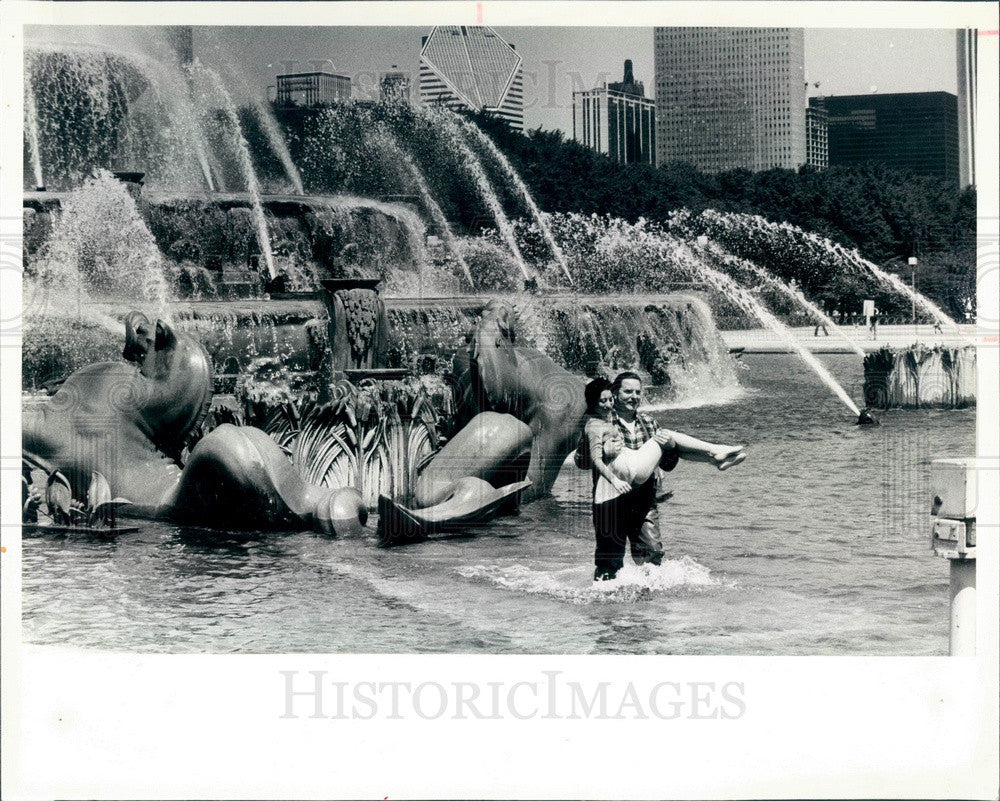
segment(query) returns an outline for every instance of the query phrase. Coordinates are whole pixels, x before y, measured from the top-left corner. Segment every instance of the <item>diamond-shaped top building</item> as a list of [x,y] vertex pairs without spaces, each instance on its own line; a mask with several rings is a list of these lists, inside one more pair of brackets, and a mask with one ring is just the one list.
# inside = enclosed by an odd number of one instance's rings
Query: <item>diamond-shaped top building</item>
[[488,26],[436,26],[422,41],[420,61],[420,100],[425,105],[442,104],[454,110],[485,110],[493,113],[517,130],[523,130],[522,59],[515,49]]

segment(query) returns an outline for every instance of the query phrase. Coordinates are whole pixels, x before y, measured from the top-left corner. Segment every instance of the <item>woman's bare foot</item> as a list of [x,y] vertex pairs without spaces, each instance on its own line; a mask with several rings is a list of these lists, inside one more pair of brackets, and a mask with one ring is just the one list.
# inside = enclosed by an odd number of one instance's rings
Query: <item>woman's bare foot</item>
[[713,462],[720,471],[728,469],[741,463],[746,457],[745,446],[735,446],[724,450],[715,452],[712,455]]

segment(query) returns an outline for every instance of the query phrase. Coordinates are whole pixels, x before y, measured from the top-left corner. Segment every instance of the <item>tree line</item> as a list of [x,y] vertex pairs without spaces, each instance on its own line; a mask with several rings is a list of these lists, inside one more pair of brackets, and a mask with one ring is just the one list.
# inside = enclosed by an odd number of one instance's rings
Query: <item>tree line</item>
[[[662,165],[622,164],[566,138],[561,131],[532,130],[522,135],[485,113],[475,120],[491,136],[525,180],[541,209],[614,216],[633,221],[640,218],[661,220],[680,207],[696,212],[708,209],[759,215],[773,222],[786,222],[850,248],[856,248],[863,257],[910,282],[913,277],[907,259],[917,256],[916,287],[959,320],[964,319],[968,301],[975,305],[976,261],[976,189],[960,189],[950,181],[891,169],[876,163],[853,167],[775,169],[754,173],[743,168],[709,175],[686,163],[674,162]],[[851,275],[829,273],[819,291],[820,299],[832,305],[837,297],[857,294]]]
[[[898,171],[879,164],[825,169],[773,169],[755,173],[742,168],[710,175],[680,161],[661,165],[622,164],[566,138],[561,131],[531,130],[521,134],[486,112],[471,118],[491,138],[523,179],[540,208],[546,211],[617,217],[630,222],[644,219],[663,223],[680,208],[696,214],[708,209],[757,215],[776,223],[787,222],[847,248],[856,248],[864,258],[900,276],[961,321],[975,302],[976,262],[976,190],[960,188],[945,180]],[[294,159],[300,167],[308,193],[345,192],[377,197],[402,192],[410,180],[397,155],[397,144],[420,170],[431,192],[457,233],[475,233],[493,223],[492,213],[473,185],[456,146],[454,133],[411,106],[350,103],[313,111],[277,109]],[[872,295],[870,287],[831,263],[825,275],[814,276],[811,296],[829,307]],[[472,143],[506,211],[514,218],[525,214],[523,203],[498,165]],[[243,118],[259,169],[266,175],[281,169],[248,113]],[[902,314],[909,301],[886,296],[884,311]],[[915,277],[907,263],[911,255],[919,258]],[[389,131],[395,144],[388,147],[381,131]]]

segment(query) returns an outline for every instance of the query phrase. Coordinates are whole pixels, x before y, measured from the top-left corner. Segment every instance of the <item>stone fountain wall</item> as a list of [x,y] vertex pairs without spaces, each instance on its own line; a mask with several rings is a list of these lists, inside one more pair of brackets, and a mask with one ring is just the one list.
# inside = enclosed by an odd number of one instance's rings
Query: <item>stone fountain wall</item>
[[866,405],[876,408],[961,408],[976,404],[976,348],[972,346],[960,348],[914,346],[903,349],[892,349],[885,347],[864,357],[864,394]]
[[[703,301],[692,295],[667,295],[651,298],[548,297],[520,295],[509,297],[516,310],[518,343],[538,348],[569,369],[584,376],[636,368],[648,375],[649,383],[684,393],[737,384],[735,367]],[[328,307],[318,297],[282,300],[182,301],[171,304],[170,316],[178,327],[196,334],[212,355],[217,392],[231,392],[236,381],[257,359],[268,358],[281,362],[301,387],[317,387],[330,352]],[[415,375],[447,373],[454,353],[465,345],[467,335],[488,297],[471,297],[443,299],[385,299],[389,327],[383,365]],[[30,393],[88,363],[119,357],[122,335],[86,320],[40,319],[29,321],[23,352],[22,387]],[[128,310],[119,306],[96,304],[94,308],[110,318],[123,319]]]
[[[317,289],[321,279],[348,276],[386,277],[396,271],[415,271],[426,259],[424,224],[407,203],[386,203],[350,197],[320,198],[274,196],[263,200],[275,268],[289,276],[288,289]],[[263,263],[249,201],[245,195],[171,196],[143,193],[137,205],[163,259],[164,267],[178,297],[201,299],[226,299],[261,296]],[[27,192],[23,204],[25,263],[29,268],[42,252],[66,194],[53,192]]]

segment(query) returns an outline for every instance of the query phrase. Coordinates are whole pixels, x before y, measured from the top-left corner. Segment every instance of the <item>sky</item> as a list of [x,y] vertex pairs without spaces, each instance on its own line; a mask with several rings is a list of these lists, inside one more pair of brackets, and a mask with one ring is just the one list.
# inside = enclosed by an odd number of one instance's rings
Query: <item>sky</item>
[[[195,54],[209,64],[223,58],[235,64],[246,85],[236,93],[264,92],[280,73],[323,69],[351,75],[356,97],[377,97],[377,75],[395,65],[413,75],[415,91],[421,39],[430,27],[252,27],[195,28]],[[523,58],[526,128],[562,129],[567,135],[571,132],[572,92],[621,79],[624,59],[633,60],[635,78],[645,83],[648,97],[653,93],[653,28],[619,27],[495,27],[498,34],[517,48]],[[811,94],[832,95],[926,91],[956,91],[955,38],[953,29],[805,29],[805,64]],[[115,40],[116,29],[53,27],[45,30],[37,27],[28,30],[27,41],[72,41]]]

